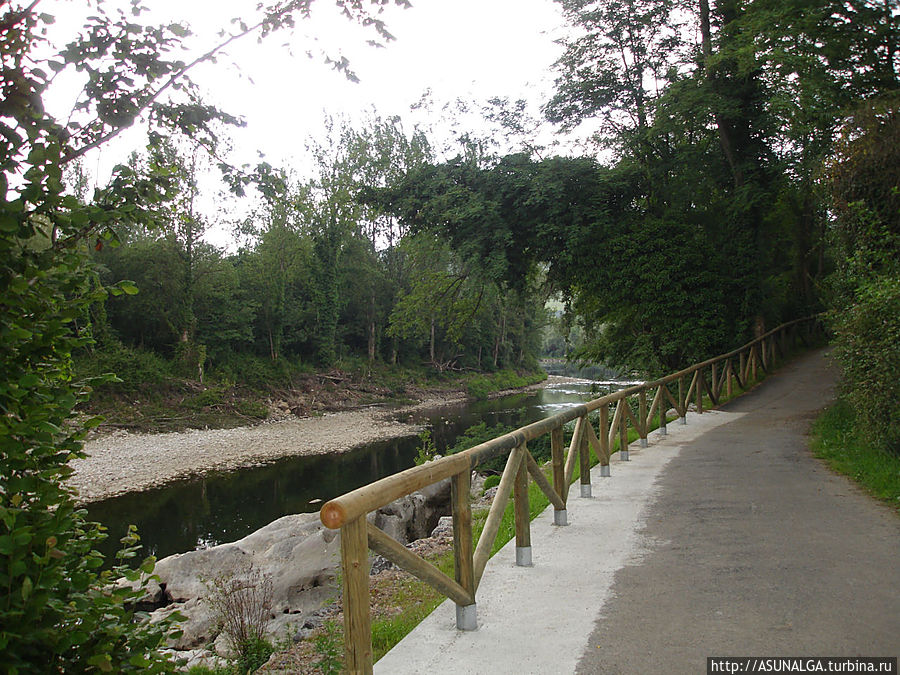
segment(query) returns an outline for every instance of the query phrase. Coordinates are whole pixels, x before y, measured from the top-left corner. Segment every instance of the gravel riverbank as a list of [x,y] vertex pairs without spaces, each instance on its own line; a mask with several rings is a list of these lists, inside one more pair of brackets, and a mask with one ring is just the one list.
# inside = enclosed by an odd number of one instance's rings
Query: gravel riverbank
[[[226,471],[268,463],[283,457],[345,452],[366,443],[417,434],[421,427],[397,421],[398,414],[436,408],[465,400],[464,394],[456,393],[427,399],[414,406],[391,410],[375,407],[305,418],[284,420],[246,427],[153,434],[136,434],[120,431],[88,441],[84,447],[89,457],[71,462],[74,472],[69,482],[77,489],[82,503],[97,501],[130,492],[141,491],[176,480],[213,471]],[[534,388],[565,379],[552,377]]]

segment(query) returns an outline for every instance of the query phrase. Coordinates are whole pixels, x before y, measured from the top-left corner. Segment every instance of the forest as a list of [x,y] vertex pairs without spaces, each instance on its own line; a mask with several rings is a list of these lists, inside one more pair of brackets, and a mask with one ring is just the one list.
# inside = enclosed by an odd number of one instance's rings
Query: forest
[[[165,672],[173,667],[157,650],[168,626],[131,623],[133,591],[120,587],[109,593],[94,544],[104,533],[85,521],[64,481],[88,431],[103,421],[79,410],[94,390],[112,385],[107,370],[151,361],[170,376],[258,382],[306,368],[329,368],[346,359],[388,367],[413,364],[438,372],[536,368],[549,298],[563,303],[562,331],[579,335],[568,356],[650,375],[668,371],[735,347],[786,320],[826,311],[858,433],[875,447],[900,454],[900,255],[900,13],[894,0],[557,0],[569,27],[553,91],[537,121],[517,101],[495,101],[493,119],[516,146],[499,153],[475,130],[461,136],[454,152],[436,152],[426,132],[377,113],[362,127],[333,119],[329,136],[312,144],[315,169],[307,176],[290,167],[232,165],[227,158],[228,137],[240,132],[240,119],[205,103],[190,73],[233,40],[286,36],[309,15],[312,0],[279,0],[234,20],[214,49],[192,60],[181,57],[193,40],[189,26],[145,23],[140,0],[123,11],[92,1],[93,15],[61,45],[47,43],[53,8],[8,0],[0,1],[0,164],[0,353],[0,436],[3,470],[0,476],[0,645],[8,672]],[[232,225],[237,247],[218,248],[203,238],[212,223],[198,194],[210,174],[252,207]],[[146,147],[119,163],[108,182],[91,190],[83,159],[133,126],[146,129]],[[588,122],[596,129],[591,153],[557,156],[533,139],[537,124],[553,123],[562,135]],[[382,0],[336,0],[345,17],[371,31],[373,41],[389,41]],[[58,73],[78,73],[84,86],[68,120],[50,115],[43,102]]]

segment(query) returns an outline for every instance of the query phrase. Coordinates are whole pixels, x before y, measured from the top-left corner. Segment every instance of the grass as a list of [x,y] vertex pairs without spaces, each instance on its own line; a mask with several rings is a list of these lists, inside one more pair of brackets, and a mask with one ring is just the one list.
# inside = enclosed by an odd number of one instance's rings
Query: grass
[[840,399],[820,416],[813,426],[811,448],[814,455],[824,461],[833,471],[850,477],[873,496],[900,511],[900,458],[865,443],[856,431],[856,421],[854,411],[846,401]]
[[467,383],[467,391],[470,397],[478,399],[485,399],[492,393],[505,390],[523,387],[543,381],[548,375],[543,371],[521,374],[511,370],[503,370],[496,373],[474,376]]

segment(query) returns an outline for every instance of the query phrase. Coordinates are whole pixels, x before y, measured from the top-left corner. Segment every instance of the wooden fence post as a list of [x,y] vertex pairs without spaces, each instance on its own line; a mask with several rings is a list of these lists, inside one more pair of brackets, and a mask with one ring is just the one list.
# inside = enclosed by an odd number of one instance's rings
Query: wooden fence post
[[[587,434],[583,434],[579,450],[580,454],[580,475],[579,479],[580,485],[580,496],[586,498],[592,497],[592,493],[590,473],[590,455],[589,457],[590,448]],[[584,419],[584,424],[591,425],[589,420],[586,415]]]
[[471,508],[469,498],[471,486],[471,474],[468,470],[451,477],[451,501],[453,524],[455,579],[465,591],[471,594],[474,602],[470,605],[456,605],[457,628],[461,630],[477,630],[477,615],[474,601],[475,591],[473,553],[473,541]]
[[[629,461],[628,439],[627,428],[627,415],[623,414],[620,417],[620,425],[619,432],[620,436],[619,443],[619,456],[621,461]],[[618,405],[628,405],[627,400],[623,398],[619,400]]]
[[[552,429],[551,434],[551,451],[553,482],[553,486],[556,493],[565,499],[567,495],[565,489],[564,448],[564,432],[562,426]],[[561,526],[567,525],[567,510],[554,508],[554,524]]]
[[599,439],[602,456],[600,457],[601,469],[601,477],[610,477],[610,466],[609,462],[610,452],[608,433],[609,433],[609,408],[606,403],[599,408]]
[[745,353],[742,350],[739,355],[739,370],[741,383],[740,384],[742,389],[746,391],[747,373],[747,369]]
[[702,371],[702,368],[698,368],[696,372],[695,401],[697,414],[703,414],[703,391],[705,387],[705,378]]
[[345,524],[341,529],[341,550],[343,581],[343,596],[345,651],[345,665],[348,673],[373,673],[373,658],[371,642],[371,631],[369,585],[368,544],[365,515]]
[[[527,461],[523,458],[519,466],[514,485],[514,505],[516,548],[516,566],[532,567],[532,552],[530,526],[530,514],[528,488],[528,476]],[[527,448],[523,445],[523,453],[527,453]]]
[[711,366],[711,398],[715,406],[717,397],[718,398],[720,389],[720,385],[718,377],[718,372],[717,363],[713,363]]
[[666,384],[662,384],[659,388],[659,422],[658,431],[661,436],[667,436],[667,415],[668,403],[663,390],[668,388]]
[[678,399],[681,409],[677,411],[679,414],[679,423],[684,426],[687,423],[686,418],[686,412],[687,402],[685,401],[684,388],[684,378],[682,376],[678,378]]
[[648,446],[648,442],[647,438],[649,425],[649,421],[647,415],[647,399],[646,390],[642,390],[639,394],[639,416],[640,428],[638,431],[640,438],[640,447],[644,448]]

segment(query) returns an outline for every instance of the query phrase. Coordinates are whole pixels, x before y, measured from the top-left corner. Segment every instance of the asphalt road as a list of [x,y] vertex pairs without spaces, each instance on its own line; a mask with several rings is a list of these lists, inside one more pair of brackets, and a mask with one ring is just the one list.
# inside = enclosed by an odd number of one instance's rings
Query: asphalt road
[[833,474],[809,453],[806,433],[817,412],[832,399],[836,371],[825,352],[818,351],[788,365],[754,391],[725,407],[727,411],[744,414],[695,438],[658,476],[656,498],[646,506],[641,533],[647,549],[641,557],[618,570],[575,672],[584,674],[705,673],[707,656],[897,656],[900,651],[900,516],[894,511],[866,496],[847,479]]

